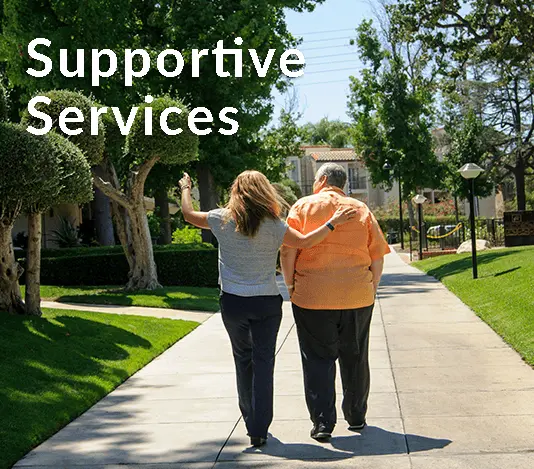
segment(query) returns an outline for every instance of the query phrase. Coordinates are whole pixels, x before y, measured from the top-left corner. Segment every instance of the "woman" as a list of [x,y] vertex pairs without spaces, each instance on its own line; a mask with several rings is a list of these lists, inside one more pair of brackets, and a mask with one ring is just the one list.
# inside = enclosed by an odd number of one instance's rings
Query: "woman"
[[211,230],[219,242],[220,303],[223,322],[230,338],[236,368],[239,405],[253,446],[258,447],[266,443],[268,430],[273,418],[273,381],[276,341],[282,317],[282,299],[276,282],[275,273],[278,251],[282,244],[297,248],[312,247],[325,239],[336,224],[344,223],[355,215],[354,209],[339,209],[328,222],[306,236],[293,229],[280,219],[281,201],[274,188],[262,173],[255,171],[245,171],[236,178],[231,189],[230,201],[225,208],[204,212],[194,211],[191,199],[191,178],[185,173],[179,184],[182,192],[182,212],[186,221],[200,228]]

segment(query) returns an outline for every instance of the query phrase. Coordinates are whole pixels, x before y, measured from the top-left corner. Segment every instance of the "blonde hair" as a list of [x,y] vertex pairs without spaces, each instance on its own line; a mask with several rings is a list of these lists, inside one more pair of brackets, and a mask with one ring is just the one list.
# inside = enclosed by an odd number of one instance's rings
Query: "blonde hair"
[[229,211],[229,217],[233,219],[236,224],[236,231],[244,235],[252,237],[256,235],[262,222],[265,218],[274,220],[279,219],[284,203],[265,175],[257,171],[243,171],[235,180],[231,188],[230,199],[226,207]]

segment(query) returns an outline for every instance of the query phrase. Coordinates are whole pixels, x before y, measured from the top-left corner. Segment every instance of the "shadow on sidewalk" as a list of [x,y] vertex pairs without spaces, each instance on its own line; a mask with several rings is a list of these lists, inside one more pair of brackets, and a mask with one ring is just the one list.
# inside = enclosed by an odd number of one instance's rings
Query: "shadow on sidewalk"
[[377,427],[369,426],[360,433],[356,433],[352,436],[344,436],[334,437],[328,442],[322,445],[302,443],[285,443],[270,434],[269,443],[260,449],[248,448],[242,454],[259,453],[289,460],[332,459],[348,459],[361,456],[400,455],[409,453],[441,449],[449,445],[453,441],[446,439],[436,439],[422,436],[392,432]]
[[391,273],[385,272],[382,277],[381,283],[379,288],[378,295],[382,299],[404,294],[425,293],[435,291],[436,288],[440,288],[441,284],[434,278],[422,273]]

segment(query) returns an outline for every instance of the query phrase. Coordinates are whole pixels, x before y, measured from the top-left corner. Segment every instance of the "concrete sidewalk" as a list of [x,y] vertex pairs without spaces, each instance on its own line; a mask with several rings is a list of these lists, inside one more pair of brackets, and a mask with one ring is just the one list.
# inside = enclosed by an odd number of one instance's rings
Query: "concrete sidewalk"
[[340,468],[407,469],[531,469],[534,465],[534,372],[487,326],[438,282],[403,263],[396,254],[387,256],[386,270],[372,324],[371,339],[372,387],[367,428],[360,433],[350,433],[341,420],[330,443],[320,445],[309,438],[310,425],[304,401],[300,357],[289,303],[284,304],[285,314],[280,334],[276,376],[275,417],[268,445],[260,450],[250,449],[237,406],[234,373],[229,343],[219,315],[215,315],[75,421],[17,463],[17,468],[157,469]]
[[180,310],[165,308],[144,307],[132,306],[110,305],[100,305],[76,303],[72,303],[49,301],[42,301],[40,305],[44,308],[84,311],[129,315],[133,315],[159,318],[187,320],[202,323],[211,317],[214,313]]

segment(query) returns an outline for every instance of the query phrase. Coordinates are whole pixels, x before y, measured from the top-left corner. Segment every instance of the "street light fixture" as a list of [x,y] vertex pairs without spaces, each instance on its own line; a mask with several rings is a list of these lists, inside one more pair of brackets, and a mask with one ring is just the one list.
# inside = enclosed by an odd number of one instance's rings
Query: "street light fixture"
[[[402,198],[402,188],[401,183],[400,170],[396,170],[399,187],[399,211],[400,229],[400,233],[401,249],[404,249],[404,240],[403,221]],[[383,170],[390,171],[394,168],[392,166],[387,160],[383,167]],[[389,149],[387,153],[398,153],[402,158],[403,154],[402,151],[397,150],[393,149]]]
[[423,260],[423,234],[422,211],[422,205],[426,202],[427,198],[421,194],[417,194],[412,200],[416,204],[418,208],[419,228],[419,260]]
[[472,252],[472,261],[473,279],[477,279],[478,277],[477,255],[476,248],[476,239],[475,220],[474,205],[475,183],[475,179],[485,170],[473,163],[467,163],[457,171],[467,180],[471,180],[469,195],[470,211],[470,224]]

